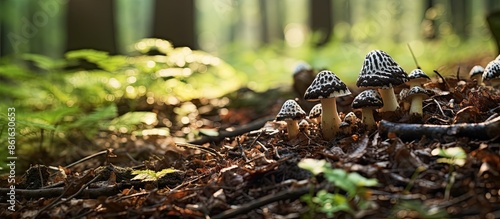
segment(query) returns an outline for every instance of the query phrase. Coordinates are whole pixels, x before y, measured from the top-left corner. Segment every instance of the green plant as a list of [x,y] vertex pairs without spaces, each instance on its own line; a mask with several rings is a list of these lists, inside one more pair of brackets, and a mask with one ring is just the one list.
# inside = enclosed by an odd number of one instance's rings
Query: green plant
[[449,178],[447,185],[445,189],[445,199],[448,200],[450,196],[450,191],[455,181],[456,172],[455,171],[455,166],[461,166],[465,165],[467,155],[464,150],[460,147],[452,147],[444,149],[442,148],[437,148],[431,151],[432,156],[438,156],[442,157],[436,160],[436,162],[441,163],[445,163],[449,165]]
[[[159,124],[158,115],[151,110],[156,105],[169,105],[168,109],[172,109],[173,118],[186,116],[194,111],[179,110],[187,104],[181,104],[197,98],[215,98],[238,89],[244,81],[244,77],[219,58],[202,51],[192,50],[186,47],[173,47],[168,41],[157,39],[143,39],[135,45],[136,51],[132,56],[111,55],[106,52],[86,49],[67,52],[63,59],[54,59],[35,54],[25,54],[18,57],[22,59],[0,58],[0,97],[4,100],[0,104],[1,109],[15,106],[18,136],[16,149],[19,154],[37,154],[37,150],[57,153],[74,151],[71,146],[92,146],[96,135],[100,130],[118,133],[139,133],[156,125],[164,126],[167,132],[173,125],[182,126],[182,122],[170,121],[165,124]],[[0,143],[4,143],[5,132],[0,132]],[[4,121],[5,113],[0,112],[0,121]],[[0,153],[6,153],[2,147]],[[189,117],[195,119],[194,115]]]
[[327,215],[327,217],[332,217],[339,212],[345,212],[351,214],[355,214],[356,211],[370,208],[369,189],[368,187],[377,185],[378,183],[376,179],[368,179],[355,172],[349,173],[342,169],[333,169],[330,164],[323,160],[309,159],[307,158],[300,161],[297,165],[301,168],[311,171],[315,176],[322,173],[326,180],[334,185],[334,189],[333,193],[323,189],[314,194],[314,191],[301,197],[301,199],[308,204],[312,215],[317,210]]

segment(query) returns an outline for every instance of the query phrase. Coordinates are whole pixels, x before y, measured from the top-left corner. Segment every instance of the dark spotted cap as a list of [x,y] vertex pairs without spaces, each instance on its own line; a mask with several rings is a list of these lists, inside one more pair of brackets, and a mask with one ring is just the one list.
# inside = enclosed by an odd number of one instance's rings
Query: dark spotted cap
[[410,88],[406,96],[407,99],[411,99],[413,96],[418,95],[422,96],[422,97],[426,98],[430,96],[428,92],[423,88],[419,86],[415,86],[415,87]]
[[487,66],[485,67],[484,72],[482,76],[484,81],[486,81],[500,78],[500,61],[498,60],[494,60],[490,62],[489,62]]
[[276,118],[277,121],[290,120],[300,120],[304,118],[305,118],[306,114],[305,112],[295,100],[288,100],[283,104],[281,109],[277,115]]
[[356,109],[363,108],[376,108],[374,109],[381,108],[383,105],[383,101],[381,97],[377,91],[369,89],[362,92],[357,95],[354,99],[352,103],[352,108]]
[[333,98],[337,97],[344,96],[351,94],[350,90],[347,88],[346,84],[339,79],[332,71],[324,70],[319,73],[311,84],[308,88],[305,93],[304,98],[309,101],[316,101],[323,98]]
[[309,114],[309,118],[311,119],[316,118],[320,116],[321,116],[322,112],[322,106],[319,102],[319,104],[317,104],[310,110]]
[[476,65],[470,70],[469,75],[470,77],[474,77],[473,76],[481,74],[481,75],[483,74],[485,69],[480,65]]
[[430,80],[430,77],[427,75],[426,75],[424,71],[420,69],[415,69],[413,70],[412,70],[408,76],[409,81],[410,80],[417,79],[425,79]]
[[387,88],[405,83],[408,79],[408,75],[388,54],[383,51],[379,50],[371,50],[366,56],[359,76],[356,85],[360,87]]

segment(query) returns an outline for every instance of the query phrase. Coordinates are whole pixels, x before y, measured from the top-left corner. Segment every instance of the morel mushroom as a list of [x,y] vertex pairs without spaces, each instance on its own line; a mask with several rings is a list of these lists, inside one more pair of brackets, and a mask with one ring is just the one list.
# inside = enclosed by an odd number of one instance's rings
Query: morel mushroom
[[359,87],[363,87],[374,88],[378,90],[385,105],[380,110],[381,112],[394,111],[399,107],[394,91],[393,87],[405,83],[408,79],[408,75],[388,54],[380,50],[373,50],[366,55],[358,80],[356,84]]
[[489,62],[487,66],[485,68],[482,77],[484,82],[489,81],[491,85],[491,86],[496,87],[500,85],[500,60],[496,60]]
[[484,68],[482,66],[478,65],[476,65],[470,70],[469,74],[470,80],[474,81],[475,80],[476,80],[478,85],[481,85],[483,83],[483,79],[482,76],[484,72]]
[[371,90],[366,90],[357,95],[354,99],[352,103],[352,109],[362,109],[362,120],[361,118],[362,123],[366,125],[367,130],[371,130],[375,129],[377,125],[373,115],[373,110],[376,109],[381,108],[384,104],[382,99],[378,92],[370,89]]
[[285,121],[287,124],[288,138],[291,139],[295,138],[298,135],[299,131],[299,127],[298,122],[303,119],[305,118],[306,114],[295,100],[287,100],[283,105],[281,109],[277,115],[276,118],[277,121]]
[[322,105],[321,124],[322,133],[324,139],[328,140],[332,140],[338,132],[341,121],[337,111],[336,101],[336,97],[345,96],[351,94],[350,90],[347,87],[332,71],[324,70],[319,73],[311,84],[308,88],[305,93],[304,98],[309,101],[316,101],[320,100]]
[[423,111],[422,102],[424,98],[428,98],[429,96],[428,92],[426,90],[419,86],[415,86],[409,90],[406,96],[406,98],[411,100],[411,104],[409,114],[412,115],[417,115],[421,116],[423,115]]

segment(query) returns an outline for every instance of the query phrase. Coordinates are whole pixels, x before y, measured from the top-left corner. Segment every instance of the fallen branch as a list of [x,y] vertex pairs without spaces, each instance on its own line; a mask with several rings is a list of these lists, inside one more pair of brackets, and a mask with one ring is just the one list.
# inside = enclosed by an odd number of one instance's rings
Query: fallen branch
[[380,121],[379,130],[381,134],[393,133],[403,140],[417,140],[424,136],[435,139],[442,139],[447,136],[466,137],[479,140],[490,140],[500,136],[500,117],[484,122],[478,123],[466,123],[447,125],[416,124],[395,123],[384,120]]
[[224,138],[229,137],[233,137],[244,134],[251,131],[261,128],[266,124],[266,122],[270,121],[274,119],[274,116],[268,116],[270,117],[265,117],[254,121],[240,127],[239,127],[232,131],[220,131],[217,136],[205,136],[199,139],[188,142],[188,143],[193,144],[199,145],[211,142],[219,142],[223,140]]

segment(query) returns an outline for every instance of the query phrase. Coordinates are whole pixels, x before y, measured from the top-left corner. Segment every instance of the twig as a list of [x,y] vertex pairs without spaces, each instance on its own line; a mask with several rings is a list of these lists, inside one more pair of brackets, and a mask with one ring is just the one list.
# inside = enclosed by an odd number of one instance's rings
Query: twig
[[218,135],[216,136],[205,136],[199,139],[188,142],[188,143],[193,144],[199,144],[199,145],[211,142],[219,142],[223,140],[224,138],[237,136],[260,128],[264,126],[266,122],[270,121],[274,119],[274,116],[269,116],[254,121],[240,127],[239,127],[232,131],[220,131]]
[[445,85],[446,89],[447,90],[452,91],[451,88],[451,87],[446,80],[437,70],[433,70],[434,73],[440,77]]
[[83,185],[81,187],[77,192],[68,197],[64,199],[61,198],[64,196],[64,193],[62,194],[56,199],[52,202],[41,209],[33,218],[37,218],[43,212],[48,209],[53,207],[64,203],[79,195],[80,193],[92,183],[96,181],[100,176],[101,175],[96,175],[94,178]]
[[190,143],[176,143],[177,147],[178,146],[189,148],[198,149],[209,153],[214,155],[214,156],[218,158],[218,160],[222,160],[224,159],[221,154],[220,154],[215,150],[214,149],[209,147],[205,147],[203,146]]
[[441,139],[445,136],[457,136],[480,140],[489,140],[499,136],[500,134],[500,117],[484,122],[478,123],[466,123],[447,125],[418,124],[413,124],[395,123],[384,120],[381,121],[379,127],[380,133],[394,133],[403,140],[415,140],[419,139],[423,136],[436,139]]
[[449,117],[445,115],[440,104],[439,103],[435,98],[432,98],[432,100],[436,103],[437,107],[443,116],[444,118],[448,118]]
[[271,203],[282,200],[291,199],[296,199],[300,197],[305,194],[310,193],[311,188],[308,186],[293,190],[285,190],[275,194],[271,194],[257,199],[247,204],[245,204],[237,208],[227,210],[219,214],[212,217],[213,219],[226,218],[232,218],[238,215],[244,214],[252,210]]
[[420,65],[419,65],[415,56],[413,52],[411,47],[410,46],[408,42],[407,45],[407,46],[410,51],[411,54],[416,65],[417,69],[421,69]]
[[104,150],[102,151],[101,151],[97,153],[92,154],[83,158],[68,165],[64,167],[65,169],[70,168],[76,165],[85,161],[93,158],[107,153],[108,151],[109,150]]

